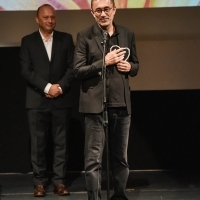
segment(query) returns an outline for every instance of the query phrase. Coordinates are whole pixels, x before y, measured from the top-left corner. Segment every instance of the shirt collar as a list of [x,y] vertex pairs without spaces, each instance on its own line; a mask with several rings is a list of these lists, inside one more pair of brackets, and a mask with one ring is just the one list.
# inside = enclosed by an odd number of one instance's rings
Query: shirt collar
[[[43,41],[45,41],[45,38],[41,32],[39,28],[39,32],[41,36]],[[53,37],[54,30],[51,34],[51,35],[48,41],[50,41],[54,38]]]
[[[108,36],[110,37],[114,36],[119,35],[119,33],[116,25],[113,21],[114,31],[112,36]],[[104,30],[100,28],[101,27],[97,24],[103,36],[103,32]]]

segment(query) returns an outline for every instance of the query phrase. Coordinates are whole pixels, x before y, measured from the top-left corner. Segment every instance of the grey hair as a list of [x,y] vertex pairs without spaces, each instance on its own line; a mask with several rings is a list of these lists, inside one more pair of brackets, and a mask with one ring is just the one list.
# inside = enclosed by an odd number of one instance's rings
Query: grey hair
[[[113,5],[114,7],[115,5],[115,1],[114,0],[110,0],[110,1]],[[93,5],[93,2],[95,1],[97,0],[92,0],[91,0],[91,9]]]

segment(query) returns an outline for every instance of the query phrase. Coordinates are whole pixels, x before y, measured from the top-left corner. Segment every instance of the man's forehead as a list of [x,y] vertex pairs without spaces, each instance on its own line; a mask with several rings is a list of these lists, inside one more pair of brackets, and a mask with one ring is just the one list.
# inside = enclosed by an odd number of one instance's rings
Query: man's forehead
[[112,2],[109,0],[94,0],[93,3],[93,5],[108,5]]

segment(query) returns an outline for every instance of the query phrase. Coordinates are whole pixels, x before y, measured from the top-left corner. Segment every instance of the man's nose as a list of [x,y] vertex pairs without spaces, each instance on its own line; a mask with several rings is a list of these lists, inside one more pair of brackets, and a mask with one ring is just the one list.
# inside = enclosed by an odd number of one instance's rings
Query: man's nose
[[106,16],[106,14],[104,10],[102,10],[101,15],[102,16]]
[[50,23],[52,22],[52,18],[50,16],[48,19],[49,24]]

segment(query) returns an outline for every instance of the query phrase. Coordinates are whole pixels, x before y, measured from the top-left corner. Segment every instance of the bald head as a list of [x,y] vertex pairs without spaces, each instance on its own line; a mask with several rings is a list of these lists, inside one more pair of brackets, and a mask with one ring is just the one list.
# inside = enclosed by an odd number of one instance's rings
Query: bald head
[[39,8],[38,6],[37,13],[37,18],[39,14],[42,9],[42,8],[47,7],[53,8],[52,9],[54,11],[55,13],[55,11],[54,7],[53,7],[49,4],[45,4],[41,5]]

